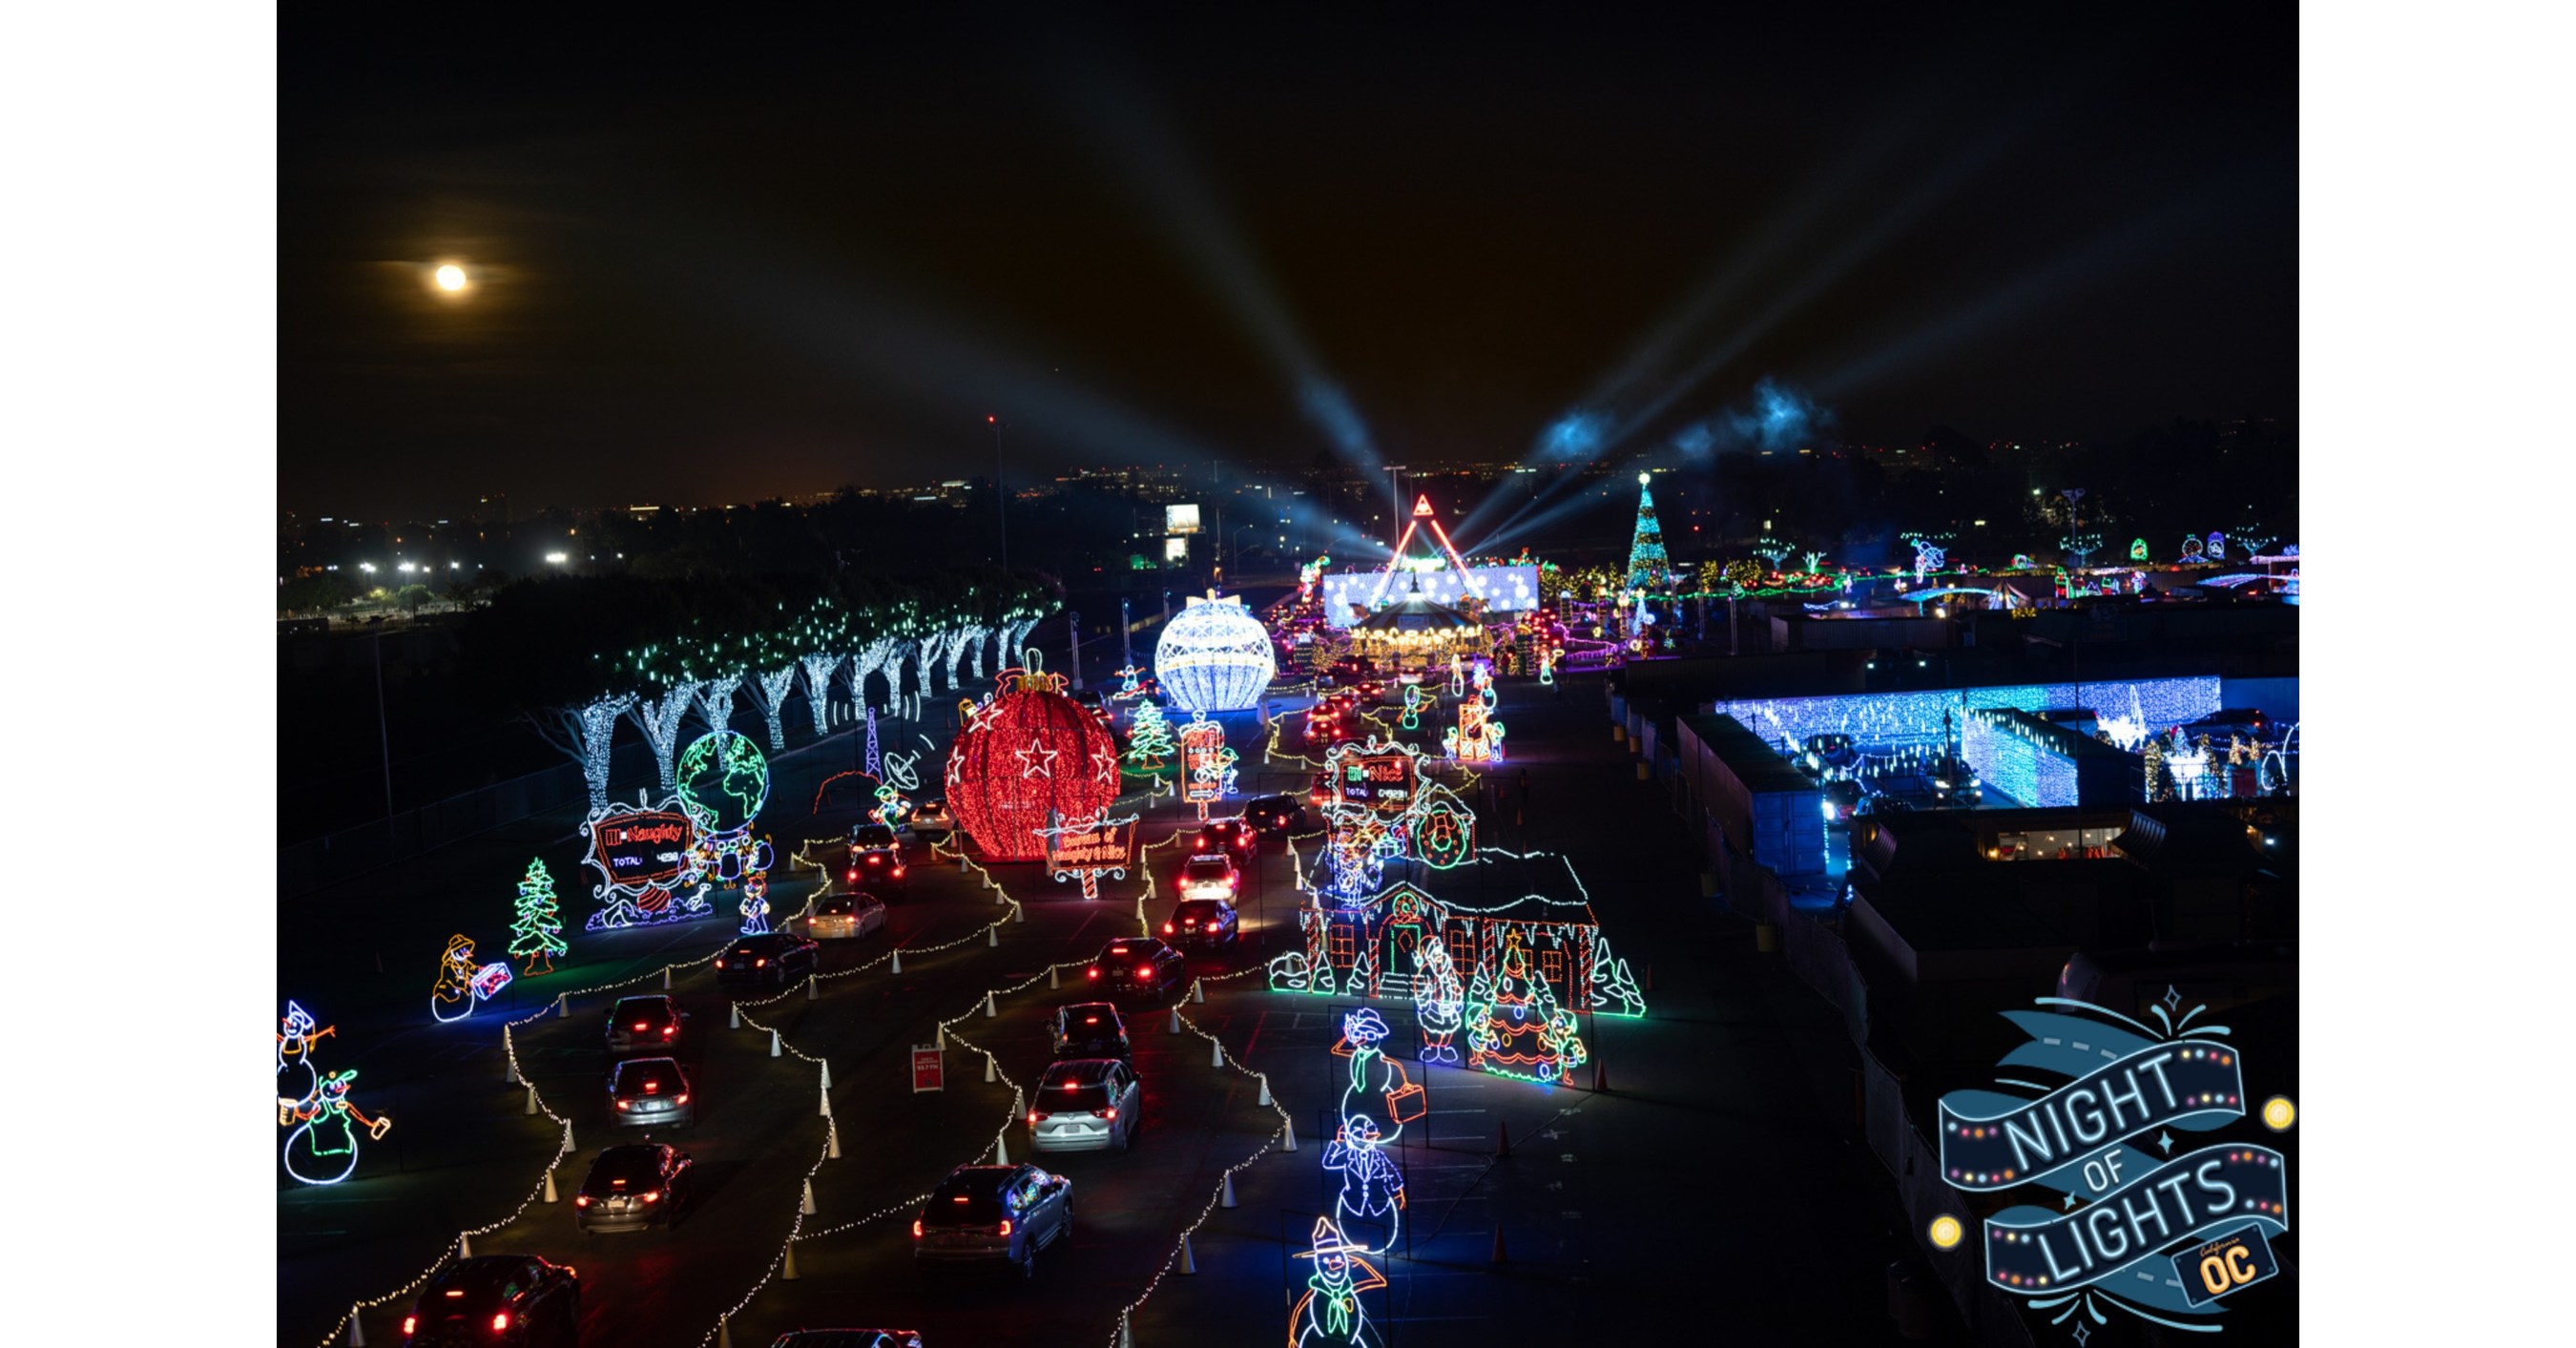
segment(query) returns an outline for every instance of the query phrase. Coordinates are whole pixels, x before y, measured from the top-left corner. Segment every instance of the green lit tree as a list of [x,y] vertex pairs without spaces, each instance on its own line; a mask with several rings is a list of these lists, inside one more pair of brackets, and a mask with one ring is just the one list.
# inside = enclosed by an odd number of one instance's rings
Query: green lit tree
[[1148,700],[1140,700],[1136,708],[1126,757],[1133,766],[1143,771],[1156,771],[1164,767],[1166,758],[1175,751],[1167,720],[1159,704]]
[[541,859],[533,859],[524,878],[519,882],[510,953],[524,959],[523,975],[530,977],[552,972],[551,957],[568,953],[568,946],[561,937],[561,920],[553,879]]
[[1633,590],[1662,589],[1668,580],[1669,562],[1646,475],[1641,473],[1639,506],[1626,577],[1626,587]]

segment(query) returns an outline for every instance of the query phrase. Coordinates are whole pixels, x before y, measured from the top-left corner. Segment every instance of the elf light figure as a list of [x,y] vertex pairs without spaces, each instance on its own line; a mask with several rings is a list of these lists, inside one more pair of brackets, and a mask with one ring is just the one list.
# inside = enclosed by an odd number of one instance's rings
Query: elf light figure
[[740,934],[747,936],[765,934],[771,930],[766,918],[770,910],[766,899],[767,883],[765,872],[755,871],[745,877],[740,911],[742,915]]
[[434,1017],[441,1022],[452,1022],[470,1016],[476,1003],[494,996],[512,981],[512,973],[506,961],[476,965],[474,943],[469,936],[453,935],[445,948],[438,980],[433,987],[432,1009]]
[[295,1123],[284,1147],[283,1160],[289,1174],[304,1184],[329,1185],[341,1182],[354,1172],[359,1152],[355,1124],[365,1128],[370,1139],[380,1140],[391,1127],[390,1116],[368,1117],[347,1099],[349,1087],[358,1073],[353,1069],[321,1077],[312,1095],[295,1102],[280,1101],[280,1124]]
[[1589,1058],[1577,1032],[1573,1014],[1557,1007],[1552,990],[1542,981],[1532,978],[1518,928],[1508,931],[1499,971],[1489,978],[1480,971],[1469,999],[1477,1008],[1468,1032],[1468,1065],[1498,1074],[1546,1083],[1558,1081]]
[[1334,1139],[1325,1147],[1321,1164],[1325,1170],[1341,1172],[1342,1180],[1335,1207],[1343,1230],[1352,1233],[1383,1226],[1384,1238],[1373,1241],[1353,1237],[1353,1243],[1366,1252],[1382,1254],[1391,1249],[1397,1238],[1406,1198],[1402,1171],[1382,1149],[1383,1141],[1374,1122],[1363,1115],[1345,1118]]
[[1427,937],[1416,943],[1411,954],[1414,967],[1413,994],[1417,1023],[1422,1040],[1416,1056],[1425,1063],[1457,1064],[1460,1058],[1452,1040],[1463,1024],[1464,1000],[1461,985],[1444,941]]
[[1311,1251],[1297,1252],[1291,1257],[1316,1261],[1305,1294],[1291,1309],[1289,1348],[1381,1348],[1381,1342],[1369,1324],[1358,1294],[1387,1286],[1387,1279],[1361,1257],[1366,1249],[1353,1244],[1328,1218],[1318,1217],[1311,1235]]

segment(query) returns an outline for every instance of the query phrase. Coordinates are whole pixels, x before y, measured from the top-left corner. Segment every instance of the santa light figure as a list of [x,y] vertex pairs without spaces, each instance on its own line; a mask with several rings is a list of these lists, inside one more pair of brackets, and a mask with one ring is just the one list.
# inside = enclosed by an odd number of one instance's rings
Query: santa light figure
[[1415,945],[1411,956],[1414,965],[1413,996],[1418,1027],[1422,1041],[1416,1054],[1422,1062],[1456,1065],[1460,1058],[1452,1040],[1463,1024],[1464,993],[1444,941],[1426,938]]

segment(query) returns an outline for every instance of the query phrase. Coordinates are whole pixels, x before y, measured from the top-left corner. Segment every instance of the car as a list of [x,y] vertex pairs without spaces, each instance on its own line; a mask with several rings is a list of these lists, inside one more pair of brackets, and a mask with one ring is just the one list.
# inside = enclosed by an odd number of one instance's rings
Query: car
[[1386,699],[1386,686],[1383,681],[1375,678],[1367,678],[1359,682],[1353,690],[1360,705],[1382,705]]
[[854,851],[845,874],[848,890],[898,898],[908,892],[907,868],[898,849],[891,847],[872,847]]
[[942,799],[929,799],[916,804],[909,813],[908,822],[916,837],[934,841],[946,838],[955,828],[954,818]]
[[870,821],[852,826],[849,832],[848,845],[854,854],[873,848],[891,849],[899,853],[909,827],[908,823],[900,829],[875,818]]
[[1111,992],[1134,995],[1159,994],[1170,990],[1186,979],[1186,965],[1179,952],[1152,938],[1124,938],[1108,942],[1086,971],[1086,982]]
[[1119,1013],[1113,1004],[1102,1000],[1061,1005],[1052,1016],[1050,1025],[1055,1058],[1128,1058],[1131,1053],[1131,1044]]
[[1163,926],[1163,933],[1168,942],[1177,947],[1203,946],[1213,948],[1235,942],[1239,936],[1239,912],[1230,902],[1213,899],[1189,899],[1176,905],[1173,915]]
[[1183,862],[1175,878],[1176,890],[1182,899],[1218,899],[1230,902],[1240,889],[1241,873],[1230,855],[1220,851],[1194,854]]
[[1129,1149],[1141,1115],[1141,1085],[1129,1063],[1113,1058],[1066,1059],[1051,1064],[1034,1092],[1027,1118],[1032,1149],[1039,1153]]
[[618,1000],[608,1013],[606,1027],[607,1048],[612,1055],[651,1052],[667,1055],[677,1047],[681,1029],[688,1016],[667,993],[625,997]]
[[668,1227],[689,1198],[690,1156],[663,1143],[617,1145],[603,1150],[594,1160],[572,1202],[577,1228],[583,1232],[643,1230],[658,1221]]
[[925,1201],[912,1226],[916,1268],[926,1272],[936,1267],[996,1263],[1015,1268],[1024,1277],[1032,1276],[1037,1252],[1071,1235],[1070,1179],[1023,1165],[964,1165],[952,1171]]
[[772,1341],[770,1348],[923,1348],[923,1342],[917,1331],[874,1329],[820,1329],[791,1331]]
[[719,985],[766,984],[785,985],[808,977],[818,965],[820,946],[813,940],[788,932],[774,931],[736,940],[715,958],[715,967]]
[[1847,777],[1827,782],[1822,793],[1824,816],[1829,822],[1848,822],[1854,815],[1859,805],[1868,793],[1858,781]]
[[412,1348],[453,1348],[504,1345],[508,1348],[571,1348],[578,1343],[579,1283],[576,1269],[531,1255],[486,1255],[460,1259],[429,1278],[403,1321],[404,1342]]
[[1307,792],[1307,799],[1310,805],[1321,808],[1331,804],[1337,797],[1330,771],[1326,770],[1314,774]]
[[807,936],[817,939],[854,939],[882,929],[887,919],[886,906],[868,893],[845,893],[825,896],[817,900],[812,914],[807,921]]
[[1254,798],[1246,803],[1243,816],[1257,832],[1267,835],[1283,835],[1309,827],[1306,803],[1290,794],[1273,794]]
[[695,1120],[689,1081],[675,1058],[633,1058],[617,1064],[607,1080],[615,1123],[625,1126],[668,1127],[687,1126]]
[[1221,852],[1228,853],[1237,859],[1248,862],[1256,855],[1260,836],[1245,818],[1236,816],[1208,820],[1202,824],[1190,849],[1194,855]]

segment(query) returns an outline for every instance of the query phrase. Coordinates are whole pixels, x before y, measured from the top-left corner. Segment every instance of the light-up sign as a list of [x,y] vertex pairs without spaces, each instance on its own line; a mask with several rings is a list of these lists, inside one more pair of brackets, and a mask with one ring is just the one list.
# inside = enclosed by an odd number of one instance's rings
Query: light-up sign
[[1401,752],[1344,757],[1334,778],[1337,803],[1366,807],[1384,814],[1400,814],[1410,807],[1418,787],[1416,755]]
[[1166,505],[1166,533],[1176,535],[1194,534],[1200,532],[1202,527],[1199,505],[1194,504]]

